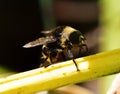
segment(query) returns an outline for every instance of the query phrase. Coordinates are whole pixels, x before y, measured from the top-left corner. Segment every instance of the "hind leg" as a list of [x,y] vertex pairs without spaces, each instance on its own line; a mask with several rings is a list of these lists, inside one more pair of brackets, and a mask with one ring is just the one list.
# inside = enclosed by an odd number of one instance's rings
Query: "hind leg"
[[50,56],[49,56],[51,64],[52,64],[57,62],[59,57],[59,53],[58,49],[52,49],[50,52]]
[[49,64],[48,60],[48,56],[45,56],[43,53],[43,56],[41,58],[41,62],[40,67],[45,67],[50,66],[47,64]]

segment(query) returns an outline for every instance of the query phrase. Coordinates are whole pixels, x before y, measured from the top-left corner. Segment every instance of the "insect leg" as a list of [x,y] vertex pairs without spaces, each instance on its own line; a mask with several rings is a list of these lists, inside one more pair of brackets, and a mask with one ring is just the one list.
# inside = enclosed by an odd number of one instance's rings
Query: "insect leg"
[[87,55],[88,53],[88,48],[86,44],[82,44],[82,48],[84,45]]
[[75,63],[75,59],[72,59],[77,69],[77,71],[80,71],[76,62]]
[[71,49],[69,49],[67,50],[68,54],[68,57],[72,59],[77,69],[77,71],[80,71],[76,62],[72,53]]
[[67,59],[64,57],[66,57],[64,53],[65,52],[61,52],[61,55],[64,61],[65,60]]
[[51,49],[50,52],[50,57],[49,55],[50,60],[50,64],[57,62],[58,58],[58,49],[56,47],[55,49]]
[[44,55],[44,53],[42,53],[42,55],[41,59],[42,63],[41,62],[40,67],[44,67],[43,66],[47,67],[49,65],[44,64],[48,62],[48,60],[47,62],[48,56]]
[[83,46],[79,45],[79,51],[78,55],[80,56],[81,54],[82,47]]
[[52,64],[51,61],[52,63],[52,58],[51,54],[52,52],[50,48],[46,45],[43,45],[42,50],[44,61],[44,63],[50,63],[46,65],[48,66]]
[[51,54],[49,58],[50,58],[50,60],[49,64],[51,65],[53,63],[52,56]]
[[84,47],[85,45],[86,51],[88,51],[88,48],[86,44],[83,44]]
[[79,55],[81,55],[81,50],[85,48],[82,47],[85,47],[86,52],[88,52],[88,48],[86,44],[84,43],[80,44],[79,45]]

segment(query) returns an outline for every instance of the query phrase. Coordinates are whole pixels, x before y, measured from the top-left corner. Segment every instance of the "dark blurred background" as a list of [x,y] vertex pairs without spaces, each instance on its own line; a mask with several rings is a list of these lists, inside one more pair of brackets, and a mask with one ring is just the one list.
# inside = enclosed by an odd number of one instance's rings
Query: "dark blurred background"
[[40,8],[37,0],[33,1],[33,0],[26,1],[28,0],[10,0],[12,1],[6,0],[1,0],[0,3],[0,44],[0,63],[1,65],[10,66],[8,67],[14,69],[17,71],[23,71],[31,69],[37,67],[38,60],[39,56],[39,47],[28,49],[23,49],[22,46],[29,41],[34,39],[40,37],[40,30],[43,30],[43,24],[42,22]]
[[[68,25],[79,30],[84,34],[86,38],[86,42],[89,48],[89,54],[97,53],[98,49],[98,43],[97,39],[99,30],[98,28],[99,20],[99,9],[97,0],[48,0],[50,1],[44,0],[31,0],[27,1],[19,0],[1,0],[0,3],[0,54],[0,64],[16,70],[17,71],[24,71],[32,69],[38,67],[40,58],[41,50],[41,46],[29,49],[25,49],[21,47],[28,42],[33,40],[41,36],[40,31],[43,30],[47,30],[53,28],[58,25]],[[96,41],[93,42],[94,38]]]

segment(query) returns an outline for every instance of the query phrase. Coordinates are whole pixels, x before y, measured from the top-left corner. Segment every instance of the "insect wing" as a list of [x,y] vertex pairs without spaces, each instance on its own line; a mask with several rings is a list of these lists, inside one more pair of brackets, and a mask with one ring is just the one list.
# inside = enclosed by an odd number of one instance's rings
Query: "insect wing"
[[51,34],[52,32],[52,30],[47,30],[49,31],[41,31],[42,34]]
[[37,46],[42,45],[49,43],[55,42],[57,40],[51,36],[49,37],[43,37],[39,38],[34,41],[32,41],[28,43],[23,46],[25,48],[29,48]]

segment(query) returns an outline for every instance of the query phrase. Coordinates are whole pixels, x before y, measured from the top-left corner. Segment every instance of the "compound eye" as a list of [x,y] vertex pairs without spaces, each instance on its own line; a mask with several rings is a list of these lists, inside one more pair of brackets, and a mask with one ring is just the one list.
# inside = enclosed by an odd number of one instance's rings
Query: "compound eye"
[[80,38],[80,33],[75,31],[76,32],[72,32],[69,36],[69,39],[72,44],[78,44],[80,41],[79,36]]

